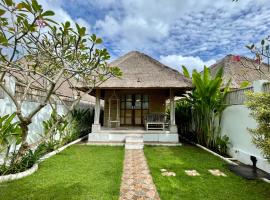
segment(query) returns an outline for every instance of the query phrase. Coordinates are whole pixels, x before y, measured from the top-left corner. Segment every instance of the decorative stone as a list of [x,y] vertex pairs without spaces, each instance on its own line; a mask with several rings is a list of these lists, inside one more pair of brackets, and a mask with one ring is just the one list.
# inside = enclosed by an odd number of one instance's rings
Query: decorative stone
[[217,176],[221,176],[226,177],[227,175],[219,170],[220,169],[210,169],[208,170],[212,175]]
[[164,169],[160,169],[161,172],[166,172],[168,170]]
[[185,173],[189,176],[200,176],[200,174],[195,170],[185,170]]

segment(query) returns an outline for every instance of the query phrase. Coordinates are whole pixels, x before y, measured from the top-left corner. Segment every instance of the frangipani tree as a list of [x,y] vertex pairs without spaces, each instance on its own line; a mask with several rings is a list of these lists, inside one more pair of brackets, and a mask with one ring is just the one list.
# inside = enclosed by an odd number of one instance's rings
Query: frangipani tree
[[[111,58],[106,48],[100,49],[96,46],[102,43],[102,39],[86,33],[86,28],[76,24],[74,28],[71,27],[71,23],[67,22],[59,24],[51,19],[55,12],[48,10],[43,10],[42,6],[35,0],[24,0],[18,3],[13,2],[13,0],[0,0],[0,86],[12,101],[16,108],[16,113],[22,132],[22,144],[18,152],[18,158],[30,147],[26,141],[28,134],[28,127],[35,115],[51,101],[52,96],[58,97],[57,90],[64,84],[68,84],[76,97],[70,108],[71,109],[78,103],[81,97],[80,92],[76,89],[78,85],[88,86],[89,93],[94,86],[103,82],[113,76],[120,76],[121,73],[118,67],[110,67],[106,62]],[[23,100],[16,99],[10,90],[4,83],[5,77],[11,76],[24,88],[23,97],[25,97],[29,92],[33,88],[44,91],[44,99],[26,115],[22,113],[22,108]]]

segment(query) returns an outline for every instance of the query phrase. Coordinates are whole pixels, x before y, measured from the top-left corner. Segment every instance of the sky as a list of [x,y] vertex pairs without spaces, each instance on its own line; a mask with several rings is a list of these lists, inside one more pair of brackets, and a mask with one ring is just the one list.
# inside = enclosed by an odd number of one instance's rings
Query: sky
[[103,39],[105,47],[109,50],[112,60],[131,51],[139,51],[148,55],[171,67],[181,71],[181,65],[185,65],[190,71],[193,69],[202,70],[204,65],[209,66],[213,64],[224,57],[229,54],[251,56],[251,54],[245,46],[253,43],[257,43],[269,35],[270,21],[270,0],[240,0],[236,3],[231,0],[122,0],[39,0],[44,8],[55,11],[55,19],[60,22],[67,21],[76,22],[86,27],[89,34],[94,33]]

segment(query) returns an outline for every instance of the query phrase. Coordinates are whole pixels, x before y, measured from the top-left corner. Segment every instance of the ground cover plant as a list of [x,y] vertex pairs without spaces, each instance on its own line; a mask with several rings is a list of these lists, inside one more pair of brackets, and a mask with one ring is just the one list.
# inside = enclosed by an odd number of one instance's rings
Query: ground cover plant
[[[184,145],[179,147],[154,147],[146,146],[144,150],[154,182],[161,198],[165,200],[177,200],[181,199],[186,200],[217,200],[215,199],[224,200],[252,200],[250,199],[263,200],[268,199],[270,195],[270,184],[264,182],[260,180],[246,180],[231,173],[227,168],[225,162],[203,150],[194,146],[188,145]],[[226,174],[228,177],[218,177],[214,176],[208,172],[208,169],[218,169]],[[166,169],[176,173],[176,176],[162,176],[160,169]],[[195,170],[201,175],[192,177],[185,174],[185,170]]]

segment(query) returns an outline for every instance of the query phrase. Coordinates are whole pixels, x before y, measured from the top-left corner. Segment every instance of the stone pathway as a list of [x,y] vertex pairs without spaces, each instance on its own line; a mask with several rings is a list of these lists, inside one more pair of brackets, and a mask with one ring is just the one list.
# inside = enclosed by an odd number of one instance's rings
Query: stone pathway
[[123,171],[121,187],[120,192],[120,196],[119,200],[160,200],[159,196],[149,171],[144,153],[142,149],[137,150],[132,150],[126,149],[125,152],[124,171]]

